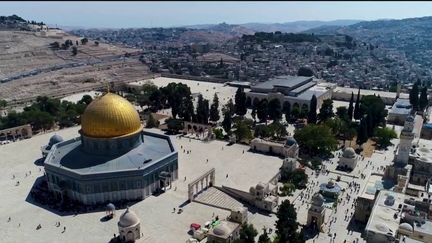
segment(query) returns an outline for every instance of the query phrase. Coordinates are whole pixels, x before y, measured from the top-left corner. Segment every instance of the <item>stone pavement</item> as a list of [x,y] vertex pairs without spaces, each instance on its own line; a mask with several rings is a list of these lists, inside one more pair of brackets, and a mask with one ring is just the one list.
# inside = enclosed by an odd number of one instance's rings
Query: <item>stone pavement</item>
[[223,209],[229,210],[234,209],[238,207],[243,206],[243,203],[240,202],[226,193],[215,187],[211,187],[199,194],[194,200],[197,202],[207,205],[212,206]]
[[[184,242],[190,237],[187,233],[191,223],[203,224],[211,219],[213,214],[223,218],[229,217],[229,211],[207,206],[199,203],[187,203],[187,186],[190,181],[214,166],[216,170],[216,185],[224,185],[246,190],[260,181],[268,181],[276,173],[282,162],[281,158],[248,152],[248,146],[238,145],[227,146],[226,142],[216,141],[205,143],[199,141],[173,137],[173,142],[179,152],[179,179],[173,183],[173,188],[158,196],[152,196],[131,206],[141,220],[141,229],[144,235],[143,242],[160,243],[171,243]],[[0,233],[2,237],[2,242],[17,242],[48,243],[89,242],[93,243],[108,242],[118,231],[117,224],[119,215],[125,210],[118,210],[114,218],[108,221],[101,220],[105,215],[104,211],[73,215],[62,216],[54,211],[43,208],[33,203],[28,194],[36,179],[43,176],[43,168],[35,163],[41,156],[40,147],[46,144],[51,136],[56,133],[66,140],[78,136],[79,126],[50,133],[37,135],[32,138],[0,146],[0,185],[2,189],[0,199]],[[249,222],[253,223],[261,234],[263,227],[274,229],[275,216],[250,212]],[[173,208],[178,209],[181,205],[184,211],[180,214],[173,212]],[[61,227],[55,227],[57,221],[61,221]],[[42,228],[36,231],[37,224],[41,224]],[[188,155],[183,150],[192,150]],[[162,131],[154,129],[148,129],[157,132]],[[67,231],[62,233],[64,225]],[[10,216],[12,221],[7,222]],[[17,181],[21,182],[16,186]]]

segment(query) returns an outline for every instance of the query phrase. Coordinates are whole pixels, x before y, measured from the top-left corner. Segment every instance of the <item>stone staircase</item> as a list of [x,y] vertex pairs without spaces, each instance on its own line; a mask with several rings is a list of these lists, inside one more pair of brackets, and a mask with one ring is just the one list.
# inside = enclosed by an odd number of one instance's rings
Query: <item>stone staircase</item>
[[215,187],[211,187],[206,190],[200,193],[194,200],[194,202],[200,203],[206,205],[223,209],[228,210],[235,209],[236,207],[245,206],[240,202],[226,193]]

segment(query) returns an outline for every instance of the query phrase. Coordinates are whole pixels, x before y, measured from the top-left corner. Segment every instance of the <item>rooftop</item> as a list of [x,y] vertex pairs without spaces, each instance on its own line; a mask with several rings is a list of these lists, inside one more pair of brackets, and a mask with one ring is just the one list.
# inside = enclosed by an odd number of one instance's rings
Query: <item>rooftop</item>
[[394,185],[390,182],[392,181],[383,180],[383,175],[373,174],[369,176],[367,183],[359,197],[365,198],[371,200],[375,198],[376,191],[384,189],[389,189]]
[[[128,152],[120,156],[99,155],[89,154],[80,149],[81,141],[79,137],[58,144],[53,147],[54,149],[47,158],[45,163],[49,165],[67,170],[74,173],[83,174],[107,173],[112,172],[141,169],[143,170],[151,166],[161,159],[170,155],[175,151],[169,140],[169,137],[161,135],[144,132],[144,143]],[[148,161],[147,164],[143,162]]]
[[412,109],[409,99],[406,99],[398,98],[394,104],[389,112],[390,113],[402,115],[409,115]]
[[[387,235],[395,237],[399,227],[400,217],[398,207],[400,204],[404,204],[404,200],[410,198],[404,194],[386,190],[381,190],[377,197],[369,219],[365,229],[367,233],[368,232],[375,232],[375,233]],[[396,219],[394,218],[395,214],[399,216]],[[391,198],[391,200],[388,199]]]
[[270,90],[274,88],[274,86],[282,87],[290,89],[295,89],[308,82],[312,81],[312,77],[294,76],[284,75],[286,76],[279,76],[269,80],[268,81],[259,83],[254,86],[250,87],[253,89],[263,89]]
[[432,163],[432,149],[431,151],[432,145],[432,140],[420,139],[417,147],[414,152],[413,151],[410,155],[418,160],[423,162]]

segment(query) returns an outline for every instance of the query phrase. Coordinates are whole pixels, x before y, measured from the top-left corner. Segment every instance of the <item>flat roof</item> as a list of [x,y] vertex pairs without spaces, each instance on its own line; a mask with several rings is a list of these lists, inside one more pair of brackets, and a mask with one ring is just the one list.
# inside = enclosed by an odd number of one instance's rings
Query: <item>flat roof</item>
[[[97,155],[87,153],[81,149],[81,141],[79,137],[74,139],[68,140],[55,145],[54,148],[48,156],[45,163],[50,165],[56,167],[80,174],[91,174],[115,172],[121,171],[142,169],[143,170],[151,166],[163,158],[170,155],[175,151],[170,142],[168,136],[143,132],[144,134],[144,143],[135,148],[123,155]],[[150,161],[147,163],[142,163],[145,161]]]
[[391,113],[393,114],[408,115],[410,114],[412,109],[412,105],[410,103],[409,99],[406,99],[398,98],[394,104],[393,105],[389,112],[389,114]]
[[370,200],[374,200],[376,192],[385,189],[389,189],[393,187],[393,183],[389,180],[385,180],[383,179],[383,175],[373,174],[371,175],[370,175],[366,184],[361,194],[360,193],[360,197],[365,198]]
[[261,82],[253,86],[251,86],[251,88],[262,89],[273,89],[274,86],[278,86],[288,88],[295,88],[303,83],[308,81],[308,80],[312,81],[313,79],[312,77],[294,76],[285,75],[283,76],[279,76],[264,82]]
[[416,158],[416,159],[426,163],[432,163],[432,149],[431,151],[432,145],[432,140],[420,139],[419,140],[418,146],[413,153],[410,153],[410,155]]
[[[395,98],[397,93],[395,92],[382,91],[372,90],[360,89],[360,94],[363,95],[372,95],[374,94],[379,95],[382,97],[391,98]],[[351,94],[352,92],[356,95],[358,91],[358,88],[340,87],[336,87],[334,91],[336,93],[340,92],[341,93],[347,93]],[[409,94],[404,93],[400,93],[399,97],[402,98],[409,98]]]
[[[369,219],[365,229],[367,231],[371,231],[379,234],[396,236],[400,221],[400,215],[396,220],[394,217],[395,214],[400,214],[398,208],[399,204],[404,204],[404,200],[410,198],[404,194],[392,191],[386,190],[381,190],[377,197]],[[386,203],[386,199],[390,196],[392,196],[394,200],[393,204]]]

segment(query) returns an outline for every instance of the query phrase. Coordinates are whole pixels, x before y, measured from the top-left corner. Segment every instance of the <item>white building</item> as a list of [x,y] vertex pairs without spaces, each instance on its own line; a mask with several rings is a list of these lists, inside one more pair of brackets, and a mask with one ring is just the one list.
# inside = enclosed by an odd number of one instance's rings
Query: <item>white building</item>
[[352,171],[356,166],[357,165],[358,157],[353,148],[349,147],[344,150],[342,155],[339,160],[338,164],[341,169],[345,169],[346,170],[348,169]]

